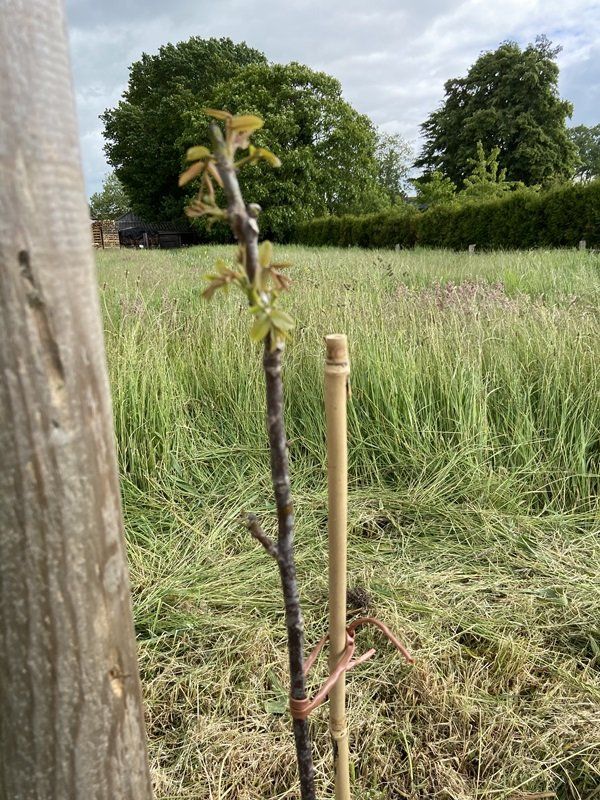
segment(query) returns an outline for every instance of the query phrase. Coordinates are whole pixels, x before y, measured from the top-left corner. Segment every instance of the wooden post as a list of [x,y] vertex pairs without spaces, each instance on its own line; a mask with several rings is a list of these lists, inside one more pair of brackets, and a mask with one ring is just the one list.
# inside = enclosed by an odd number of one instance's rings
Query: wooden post
[[125,551],[111,408],[87,205],[83,186],[62,0],[0,0],[0,800],[149,800],[151,792]]
[[[349,368],[348,349],[346,335],[333,334],[326,337],[325,396],[327,427],[329,570],[329,602],[330,670],[334,667],[346,647],[347,516],[347,413],[346,409]],[[330,732],[332,740],[334,758],[335,800],[350,800],[348,733],[345,710],[345,675],[342,674],[330,694]]]

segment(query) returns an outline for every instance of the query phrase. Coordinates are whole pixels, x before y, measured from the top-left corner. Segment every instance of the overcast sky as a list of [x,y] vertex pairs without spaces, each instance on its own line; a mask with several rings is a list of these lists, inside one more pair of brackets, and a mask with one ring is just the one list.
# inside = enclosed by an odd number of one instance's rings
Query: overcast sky
[[495,49],[501,41],[509,39],[526,45],[542,32],[564,49],[559,57],[561,95],[575,104],[573,124],[597,124],[600,120],[600,0],[394,0],[176,0],[67,0],[72,58],[85,174],[89,193],[97,190],[109,168],[104,160],[102,126],[97,116],[106,108],[116,104],[127,83],[129,64],[144,52],[153,53],[164,43],[181,41],[195,35],[208,38],[226,36],[262,50],[272,62],[297,61],[336,76],[341,82],[345,98],[384,130],[399,132],[418,147],[419,125],[442,99],[445,80],[463,75],[482,50]]

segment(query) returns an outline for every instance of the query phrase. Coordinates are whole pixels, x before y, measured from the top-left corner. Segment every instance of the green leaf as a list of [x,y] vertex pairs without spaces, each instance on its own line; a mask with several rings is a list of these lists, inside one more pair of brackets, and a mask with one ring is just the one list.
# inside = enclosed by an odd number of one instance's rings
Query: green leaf
[[280,159],[274,154],[266,148],[259,147],[252,155],[255,157],[261,158],[274,167],[280,167],[281,163]]
[[269,266],[271,262],[273,254],[273,247],[271,241],[263,241],[259,247],[259,262],[261,267],[265,268]]
[[276,308],[271,311],[271,319],[274,326],[281,331],[286,333],[292,330],[295,326],[295,321],[290,315],[280,309]]
[[271,322],[268,316],[262,315],[255,319],[250,332],[250,338],[254,341],[258,342],[263,340],[268,334],[271,328]]
[[265,709],[267,713],[277,715],[282,715],[286,713],[288,706],[288,702],[287,697],[282,697],[267,701],[265,704]]
[[195,161],[208,158],[212,156],[210,151],[207,147],[201,146],[195,146],[187,149],[186,160],[189,161]]
[[204,170],[205,166],[204,162],[199,161],[190,167],[186,170],[179,176],[179,180],[178,184],[180,187],[186,184],[198,176]]
[[232,118],[232,116],[229,112],[221,110],[209,108],[202,108],[202,112],[217,119],[226,120]]
[[264,121],[260,117],[253,115],[240,115],[232,117],[230,125],[232,130],[239,132],[243,132],[250,133],[260,128],[264,125]]

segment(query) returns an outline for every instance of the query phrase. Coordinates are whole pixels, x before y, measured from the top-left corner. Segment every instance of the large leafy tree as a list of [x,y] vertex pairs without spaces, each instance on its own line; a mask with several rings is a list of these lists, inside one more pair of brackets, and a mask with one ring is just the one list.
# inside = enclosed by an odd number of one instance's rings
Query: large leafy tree
[[134,210],[150,220],[176,218],[183,214],[183,201],[177,185],[177,178],[181,165],[182,136],[189,112],[211,103],[214,87],[219,83],[230,78],[248,64],[266,62],[265,55],[243,43],[237,45],[229,39],[204,39],[193,37],[187,41],[163,46],[156,55],[145,54],[131,65],[128,85],[123,98],[115,108],[106,110],[102,117],[105,125],[106,154],[118,178],[126,188]]
[[600,177],[600,124],[590,127],[583,125],[576,126],[568,130],[569,137],[577,149],[578,157],[578,162],[575,169],[575,177],[584,182]]
[[439,169],[459,187],[472,170],[470,161],[476,141],[481,141],[486,153],[498,146],[500,161],[506,169],[507,179],[528,184],[546,184],[571,177],[576,159],[576,150],[567,133],[565,122],[572,113],[572,105],[559,97],[557,84],[559,69],[555,59],[561,48],[553,47],[546,37],[541,36],[523,50],[515,42],[504,42],[494,51],[483,53],[471,67],[466,77],[449,80],[445,85],[445,102],[421,125],[426,142],[416,165],[429,171]]
[[410,177],[414,155],[411,145],[399,134],[391,134],[384,131],[379,131],[375,156],[377,160],[379,180],[392,204],[403,202],[407,192],[411,186]]
[[104,179],[101,191],[93,194],[90,199],[90,216],[94,219],[106,220],[109,219],[115,219],[130,210],[131,203],[127,194],[122,184],[113,171]]
[[[379,179],[379,166],[376,156],[377,134],[370,120],[356,111],[343,99],[339,82],[331,76],[296,63],[285,65],[257,63],[248,66],[214,88],[211,100],[211,106],[240,114],[256,114],[264,119],[264,127],[254,135],[255,143],[282,157],[282,165],[276,174],[263,163],[256,164],[240,175],[242,190],[266,210],[261,216],[261,229],[266,236],[284,237],[296,223],[327,214],[344,214],[378,210],[389,205],[389,198]],[[209,118],[196,106],[192,106],[186,116],[188,124],[180,141],[180,153],[184,152],[184,144],[202,139]]]

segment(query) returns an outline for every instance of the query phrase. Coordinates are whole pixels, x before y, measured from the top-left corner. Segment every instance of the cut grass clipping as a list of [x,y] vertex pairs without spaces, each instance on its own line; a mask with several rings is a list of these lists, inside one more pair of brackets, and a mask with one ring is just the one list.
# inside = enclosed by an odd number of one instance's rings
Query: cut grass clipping
[[[322,335],[330,329],[346,330],[352,343],[353,397],[349,407],[350,483],[349,585],[352,610],[377,613],[410,642],[417,664],[409,669],[387,647],[353,675],[348,694],[354,797],[364,799],[516,800],[600,798],[600,520],[598,505],[600,458],[600,262],[595,254],[563,251],[477,255],[422,251],[400,252],[288,248],[296,285],[288,309],[301,323],[286,356],[287,413],[297,514],[297,555],[307,630],[318,639],[327,623],[325,427],[322,394]],[[227,248],[196,248],[174,252],[101,251],[99,262],[139,644],[156,796],[162,800],[296,798],[294,753],[286,718],[287,666],[279,584],[271,562],[237,522],[241,511],[269,512],[268,455],[264,432],[261,377],[239,298],[201,301],[202,276]],[[316,711],[312,720],[319,797],[331,792],[327,713]]]

